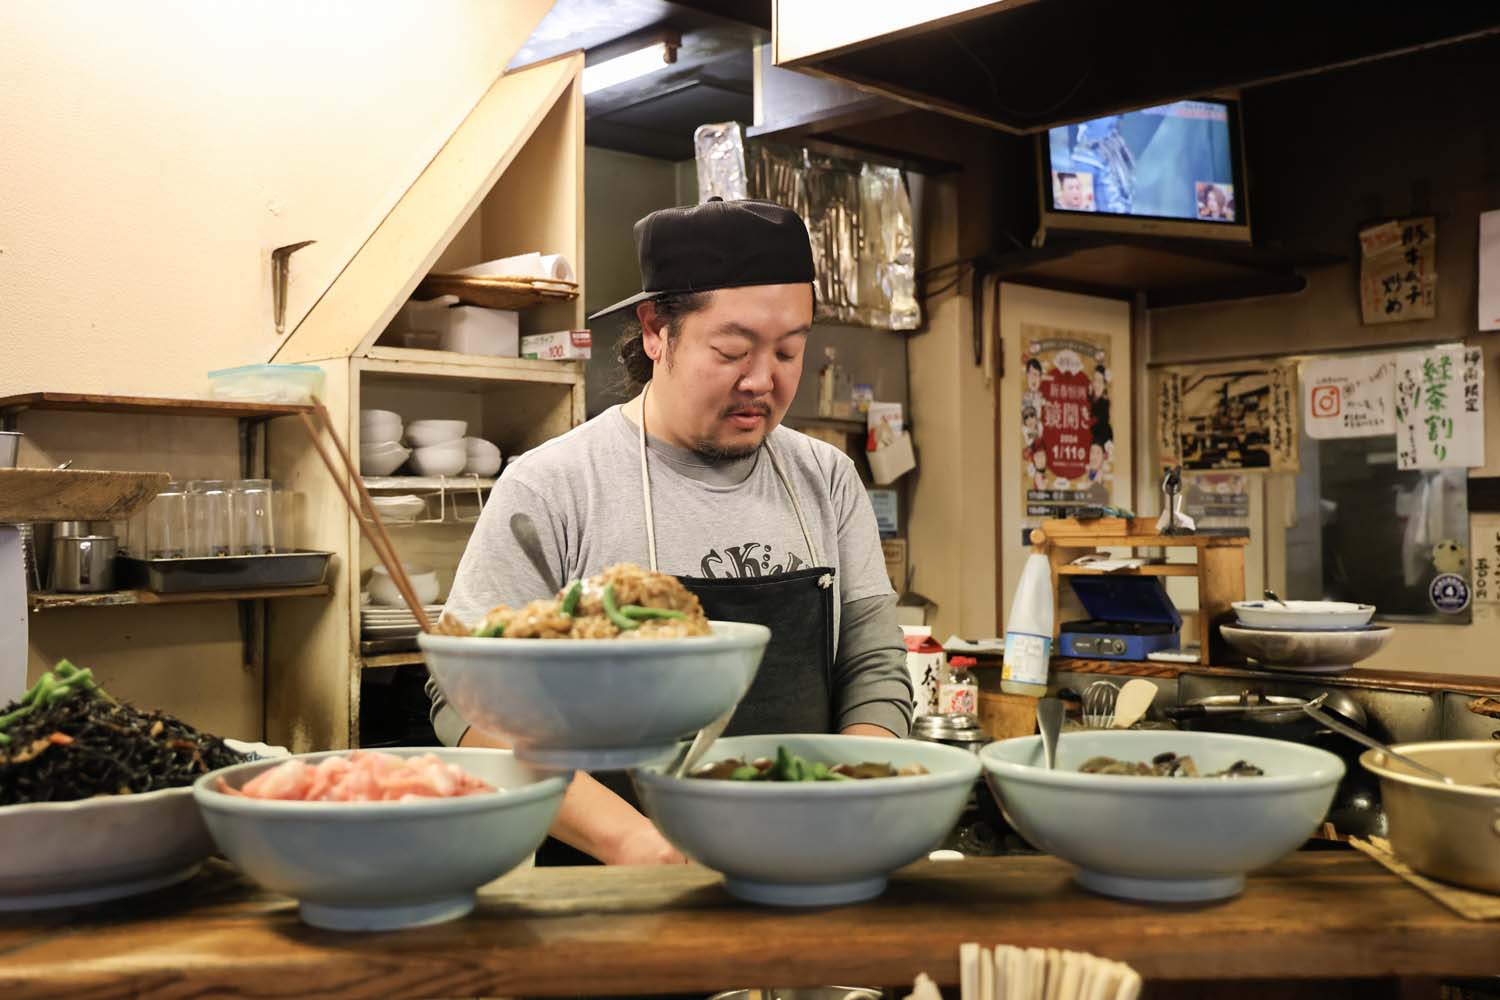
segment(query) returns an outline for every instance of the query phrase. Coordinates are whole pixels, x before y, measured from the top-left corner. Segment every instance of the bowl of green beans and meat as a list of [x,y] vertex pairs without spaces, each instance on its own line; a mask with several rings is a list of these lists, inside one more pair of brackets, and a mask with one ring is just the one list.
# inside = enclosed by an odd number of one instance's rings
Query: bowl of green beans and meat
[[958,819],[981,771],[977,758],[967,751],[930,742],[825,734],[784,734],[722,738],[707,751],[707,766],[675,778],[660,764],[635,770],[633,778],[642,806],[664,836],[689,857],[724,874],[726,891],[744,900],[773,905],[806,906],[836,905],[871,898],[883,892],[891,871],[923,857],[942,842]]

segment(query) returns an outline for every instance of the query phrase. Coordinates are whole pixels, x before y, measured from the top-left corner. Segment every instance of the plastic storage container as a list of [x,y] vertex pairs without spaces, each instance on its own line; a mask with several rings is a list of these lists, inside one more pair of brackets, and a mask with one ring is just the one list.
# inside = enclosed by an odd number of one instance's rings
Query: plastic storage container
[[325,376],[320,366],[256,364],[209,372],[211,398],[225,401],[293,404],[310,402],[323,391]]

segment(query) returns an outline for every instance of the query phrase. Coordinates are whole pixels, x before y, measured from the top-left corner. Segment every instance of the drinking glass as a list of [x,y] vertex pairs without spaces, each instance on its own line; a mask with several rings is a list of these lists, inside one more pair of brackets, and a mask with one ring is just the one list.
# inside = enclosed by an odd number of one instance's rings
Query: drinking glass
[[144,556],[153,559],[182,558],[188,554],[187,494],[180,482],[172,481],[146,507]]
[[276,481],[272,483],[273,495],[273,511],[275,546],[277,552],[295,552],[299,541],[297,528],[302,515],[303,494],[290,488],[288,484],[280,481]]
[[231,520],[230,549],[232,555],[260,555],[273,553],[276,549],[274,515],[274,499],[271,479],[247,479],[237,481],[233,484],[229,495]]
[[189,484],[187,505],[190,528],[190,555],[197,557],[211,557],[231,554],[231,519],[230,500],[231,482],[224,480],[194,480]]

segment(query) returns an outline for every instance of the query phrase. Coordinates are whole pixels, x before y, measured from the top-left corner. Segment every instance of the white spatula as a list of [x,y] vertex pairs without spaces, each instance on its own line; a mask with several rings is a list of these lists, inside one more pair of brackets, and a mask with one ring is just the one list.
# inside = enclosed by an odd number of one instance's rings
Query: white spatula
[[1122,685],[1116,700],[1112,728],[1127,729],[1143,717],[1157,694],[1157,686],[1150,681],[1140,678],[1133,678]]

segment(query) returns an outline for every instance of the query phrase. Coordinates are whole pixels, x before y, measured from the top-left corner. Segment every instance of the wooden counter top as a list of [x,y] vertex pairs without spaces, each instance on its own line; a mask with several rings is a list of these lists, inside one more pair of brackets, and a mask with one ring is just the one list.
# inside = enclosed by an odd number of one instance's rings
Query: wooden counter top
[[180,887],[88,909],[0,917],[0,986],[6,997],[255,997],[316,995],[361,998],[572,995],[601,996],[648,992],[710,993],[723,988],[844,983],[896,986],[925,971],[944,985],[958,982],[958,946],[965,941],[1071,948],[1129,962],[1149,981],[1316,979],[1500,974],[1500,925],[1463,920],[1355,851],[1301,853],[1252,878],[1244,894],[1226,903],[1193,906],[1136,904],[1094,896],[1071,883],[1069,866],[1049,857],[1030,856],[915,864],[897,873],[887,894],[867,904],[805,911],[751,906],[726,895],[716,874],[699,867],[528,869],[492,884],[470,917],[434,927],[375,934],[339,934],[301,925],[291,900],[257,891],[221,861]]

